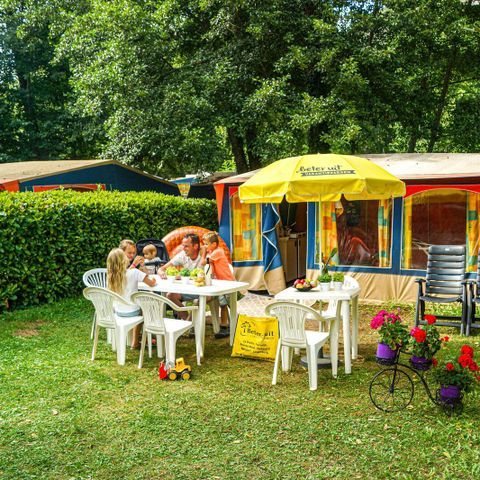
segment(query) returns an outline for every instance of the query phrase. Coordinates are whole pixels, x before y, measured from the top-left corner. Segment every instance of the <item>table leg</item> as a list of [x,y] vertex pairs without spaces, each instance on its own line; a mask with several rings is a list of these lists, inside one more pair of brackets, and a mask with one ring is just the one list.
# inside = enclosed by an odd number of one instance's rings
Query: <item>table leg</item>
[[233,344],[235,333],[238,318],[237,317],[237,292],[232,292],[229,296],[230,319],[230,346],[234,345]]
[[339,335],[339,321],[338,317],[331,323],[330,338],[330,354],[332,366],[332,376],[337,379],[338,373],[338,357]]
[[352,359],[357,359],[358,355],[358,296],[352,297],[352,355]]
[[351,371],[351,347],[350,324],[350,302],[347,300],[343,300],[341,309],[343,325],[342,326],[343,333],[344,351],[345,373],[350,375]]
[[206,296],[199,296],[199,301],[196,321],[194,326],[195,332],[195,337],[197,360],[197,365],[201,365],[201,359],[204,355],[205,324],[206,302]]

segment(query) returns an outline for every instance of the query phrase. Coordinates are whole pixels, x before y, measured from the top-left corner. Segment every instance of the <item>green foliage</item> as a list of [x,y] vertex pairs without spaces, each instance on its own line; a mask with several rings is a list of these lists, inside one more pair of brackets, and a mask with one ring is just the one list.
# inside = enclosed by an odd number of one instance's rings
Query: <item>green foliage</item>
[[54,301],[62,297],[78,293],[82,287],[81,277],[86,270],[105,266],[108,252],[119,244],[121,238],[161,238],[174,229],[187,225],[197,225],[213,230],[217,229],[215,201],[200,199],[188,199],[149,192],[95,192],[83,193],[66,190],[41,193],[0,193],[0,253],[4,272],[0,277],[0,296],[1,306],[6,300],[14,307]]
[[184,268],[180,270],[180,275],[185,277],[189,277],[191,273],[191,272],[188,268]]
[[332,279],[332,277],[328,272],[326,273],[322,273],[322,274],[318,276],[318,282],[323,283],[330,283]]
[[340,272],[335,272],[333,275],[333,281],[335,282],[339,282],[343,283],[345,277],[344,273]]
[[31,158],[109,156],[164,176],[222,169],[233,160],[238,172],[255,169],[278,158],[310,152],[367,153],[443,151],[478,151],[479,63],[471,60],[480,57],[480,10],[476,2],[453,0],[422,0],[344,1],[278,0],[227,2],[198,0],[140,1],[0,0],[0,161]]

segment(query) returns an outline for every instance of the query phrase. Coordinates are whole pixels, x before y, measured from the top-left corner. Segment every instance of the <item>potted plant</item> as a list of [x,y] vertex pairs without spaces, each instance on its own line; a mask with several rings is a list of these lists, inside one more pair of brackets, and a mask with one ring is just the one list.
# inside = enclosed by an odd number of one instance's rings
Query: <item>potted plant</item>
[[333,284],[334,290],[341,290],[343,286],[344,278],[344,274],[340,272],[335,272],[333,275]]
[[190,271],[188,268],[184,268],[180,270],[180,275],[182,278],[182,282],[186,284],[189,283],[190,279]]
[[456,358],[452,359],[448,359],[442,363],[437,365],[433,373],[436,380],[440,385],[439,397],[441,402],[446,403],[460,400],[463,392],[469,393],[480,379],[479,368],[477,364],[473,359],[474,351],[472,347],[468,345],[463,345],[460,350],[460,355]]
[[410,337],[411,355],[410,362],[413,367],[419,370],[428,370],[431,366],[435,354],[441,347],[442,343],[447,337],[440,338],[439,333],[435,326],[436,318],[434,315],[425,315],[424,317],[428,324],[422,326],[416,327],[410,331]]
[[330,288],[331,281],[332,279],[331,275],[327,272],[328,273],[322,273],[322,274],[318,276],[318,281],[320,285],[321,290],[324,291],[328,291]]
[[406,327],[403,323],[399,314],[400,310],[398,309],[394,312],[388,312],[384,310],[380,310],[371,321],[370,326],[372,329],[377,330],[380,336],[380,340],[378,344],[376,358],[379,363],[387,364],[391,364],[395,361],[399,348],[408,343],[408,331]]

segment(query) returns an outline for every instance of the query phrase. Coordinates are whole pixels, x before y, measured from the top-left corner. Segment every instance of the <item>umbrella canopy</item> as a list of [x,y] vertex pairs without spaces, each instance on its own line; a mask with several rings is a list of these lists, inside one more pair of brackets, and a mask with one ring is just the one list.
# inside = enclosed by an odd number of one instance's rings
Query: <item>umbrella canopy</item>
[[291,203],[327,201],[338,201],[342,194],[349,200],[385,199],[394,197],[405,196],[405,184],[387,171],[366,159],[348,155],[326,154],[313,154],[279,160],[265,167],[239,187],[239,195],[242,203],[280,203],[285,195],[287,201]]

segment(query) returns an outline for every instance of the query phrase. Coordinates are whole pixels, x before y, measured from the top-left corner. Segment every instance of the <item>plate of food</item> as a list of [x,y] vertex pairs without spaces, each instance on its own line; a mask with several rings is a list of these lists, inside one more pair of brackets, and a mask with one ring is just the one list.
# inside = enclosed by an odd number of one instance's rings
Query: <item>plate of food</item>
[[311,280],[307,278],[303,279],[296,279],[293,285],[298,291],[310,291],[316,287],[317,287],[317,283],[315,280]]

